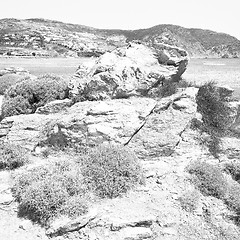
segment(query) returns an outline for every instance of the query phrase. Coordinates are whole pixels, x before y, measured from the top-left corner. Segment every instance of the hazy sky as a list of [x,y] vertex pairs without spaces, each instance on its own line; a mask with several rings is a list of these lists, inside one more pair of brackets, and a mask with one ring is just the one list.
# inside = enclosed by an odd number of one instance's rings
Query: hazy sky
[[85,25],[98,28],[133,29],[146,28],[161,24],[174,24],[186,27],[209,29],[220,32],[224,32],[234,36],[240,39],[240,0],[149,0],[62,0],[1,0],[1,7],[0,18],[43,18]]

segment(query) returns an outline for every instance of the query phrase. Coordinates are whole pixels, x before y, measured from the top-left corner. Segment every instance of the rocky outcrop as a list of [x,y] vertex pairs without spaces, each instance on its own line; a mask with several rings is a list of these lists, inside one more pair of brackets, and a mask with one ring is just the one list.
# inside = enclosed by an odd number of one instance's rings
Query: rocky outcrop
[[81,65],[72,79],[69,86],[73,95],[78,95],[86,98],[92,100],[120,98],[127,98],[131,96],[146,96],[154,88],[158,88],[166,81],[177,81],[185,70],[188,62],[188,57],[187,52],[176,47],[168,47],[156,49],[140,43],[133,42],[126,46],[115,49],[114,51],[105,53],[90,66]]
[[65,144],[99,144],[105,142],[112,142],[127,145],[136,150],[139,157],[146,158],[153,155],[153,151],[156,154],[171,152],[181,139],[181,133],[195,115],[196,111],[196,105],[193,98],[196,93],[196,88],[189,88],[170,97],[158,100],[143,98],[118,99],[103,101],[88,101],[76,103],[71,107],[54,114],[47,112],[38,113],[27,115],[14,116],[3,119],[0,123],[0,136],[6,141],[17,143],[22,145],[30,150],[34,150],[37,146],[43,146],[49,144]]

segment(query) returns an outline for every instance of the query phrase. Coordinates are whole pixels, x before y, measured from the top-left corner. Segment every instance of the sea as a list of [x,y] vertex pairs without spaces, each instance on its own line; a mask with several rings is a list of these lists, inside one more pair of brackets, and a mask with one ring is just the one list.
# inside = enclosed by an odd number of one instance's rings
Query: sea
[[204,83],[209,81],[213,81],[220,85],[227,86],[231,87],[234,91],[234,97],[240,100],[240,59],[212,59],[190,59],[190,61],[186,71],[182,76],[184,80],[200,85]]
[[[190,82],[195,83],[199,85],[209,81],[214,81],[218,84],[222,85],[226,85],[234,89],[234,96],[240,99],[240,59],[209,59],[190,59],[190,61],[186,71],[182,76],[182,78]],[[28,70],[33,74],[38,76],[47,73],[51,73],[59,75],[65,77],[69,77],[73,75],[77,68],[80,63],[86,61],[92,60],[88,58],[34,58],[0,58],[0,70],[11,66],[22,67]]]

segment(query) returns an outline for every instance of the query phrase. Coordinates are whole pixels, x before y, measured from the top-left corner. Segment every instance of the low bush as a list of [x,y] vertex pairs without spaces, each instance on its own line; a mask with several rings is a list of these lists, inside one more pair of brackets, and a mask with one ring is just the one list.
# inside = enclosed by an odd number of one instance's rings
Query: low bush
[[53,75],[48,74],[39,77],[36,79],[26,79],[11,86],[5,91],[5,96],[6,100],[3,102],[2,111],[4,117],[10,116],[18,114],[29,113],[34,113],[38,107],[42,106],[51,101],[68,97],[68,91],[67,82],[61,78]]
[[0,95],[4,95],[5,91],[11,86],[21,81],[23,81],[27,78],[26,77],[16,74],[6,74],[0,77]]
[[[14,176],[14,183],[12,190],[13,195],[19,203],[19,217],[27,217],[33,221],[44,225],[48,225],[49,221],[60,214],[64,214],[71,217],[80,215],[87,212],[87,205],[83,197],[86,191],[84,186],[80,169],[77,165],[69,161],[60,161],[53,164],[53,163],[46,166],[37,167],[19,175]],[[76,202],[78,198],[79,202]]]
[[22,166],[28,162],[28,159],[26,151],[21,147],[17,145],[6,143],[0,142],[0,170],[2,169],[6,169],[11,170]]
[[82,196],[76,195],[67,199],[67,201],[61,206],[60,213],[69,217],[72,218],[76,217],[80,215],[86,214],[88,211],[88,207],[87,202]]
[[226,173],[230,174],[235,181],[239,181],[240,179],[240,163],[238,162],[229,162],[225,164],[224,169]]
[[141,166],[138,159],[135,155],[129,148],[121,146],[111,145],[103,145],[90,150],[89,152],[83,160],[83,165],[82,172],[84,179],[86,183],[99,197],[104,198],[106,197],[111,198],[117,197],[126,192],[134,186],[143,182],[143,178]]
[[194,176],[193,181],[196,186],[202,193],[206,195],[210,195],[218,198],[223,199],[227,192],[228,186],[228,184],[223,174],[219,168],[213,165],[209,164],[205,162],[198,161],[194,161],[196,162],[192,162],[187,168],[187,171]]
[[235,183],[229,188],[228,193],[225,199],[225,201],[229,208],[234,211],[237,215],[238,223],[239,225],[240,215],[240,185],[237,183]]
[[188,191],[183,194],[179,199],[181,206],[183,209],[189,212],[192,212],[197,209],[198,204],[200,199],[200,193],[196,190],[191,190],[193,191]]
[[210,141],[206,142],[210,153],[216,158],[218,158],[221,151],[221,137],[225,135],[231,122],[231,117],[230,109],[227,102],[228,98],[224,92],[216,86],[216,82],[208,82],[199,87],[198,93],[196,97],[197,107],[197,111],[201,113],[202,117],[202,123],[201,130],[209,134],[210,136]]
[[230,111],[228,106],[227,105],[226,99],[225,97],[218,89],[215,82],[208,82],[201,86],[200,87],[198,93],[196,97],[197,107],[197,111],[201,113],[203,123],[206,129],[205,130],[215,131],[216,132],[221,133],[225,131],[229,125],[229,121]]

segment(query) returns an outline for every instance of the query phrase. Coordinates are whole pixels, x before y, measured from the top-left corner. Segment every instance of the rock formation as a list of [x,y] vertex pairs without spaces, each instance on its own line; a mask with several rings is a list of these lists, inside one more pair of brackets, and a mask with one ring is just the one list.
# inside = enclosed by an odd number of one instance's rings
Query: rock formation
[[122,98],[127,98],[131,96],[145,96],[149,95],[162,85],[165,81],[178,81],[185,70],[189,60],[186,51],[178,48],[165,45],[162,45],[162,48],[152,48],[140,43],[132,42],[126,46],[115,49],[114,51],[105,53],[94,62],[88,65],[84,64],[80,65],[69,85],[72,93],[74,95],[92,100]]

